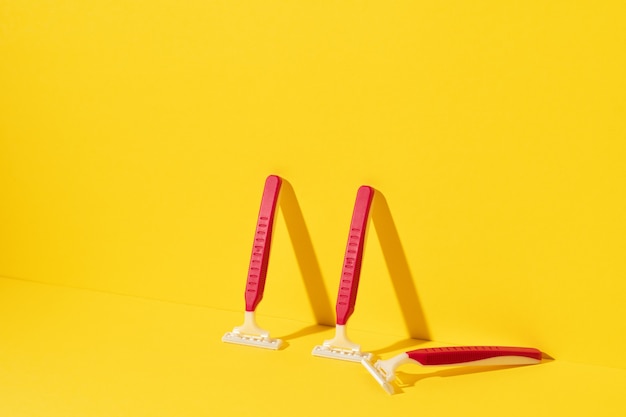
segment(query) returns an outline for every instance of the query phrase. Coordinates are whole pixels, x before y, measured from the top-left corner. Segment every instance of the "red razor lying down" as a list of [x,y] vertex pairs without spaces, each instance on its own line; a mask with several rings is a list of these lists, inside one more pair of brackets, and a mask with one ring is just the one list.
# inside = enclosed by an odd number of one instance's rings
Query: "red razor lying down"
[[538,364],[541,360],[543,354],[538,350],[533,348],[490,346],[465,346],[463,347],[447,347],[418,349],[403,353],[386,360],[379,360],[373,365],[365,358],[361,362],[388,394],[394,394],[394,389],[391,383],[395,378],[395,369],[403,364],[412,363],[424,366],[448,366],[452,365],[471,366],[516,365]]

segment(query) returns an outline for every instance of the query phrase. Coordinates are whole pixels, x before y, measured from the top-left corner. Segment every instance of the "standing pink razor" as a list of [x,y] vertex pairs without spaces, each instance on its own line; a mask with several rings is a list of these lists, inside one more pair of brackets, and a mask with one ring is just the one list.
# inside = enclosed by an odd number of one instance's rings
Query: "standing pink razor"
[[255,310],[262,299],[265,285],[270,251],[273,226],[279,193],[282,182],[281,178],[271,174],[266,180],[257,222],[245,291],[245,313],[243,326],[235,327],[232,332],[228,332],[223,336],[222,341],[271,349],[277,349],[282,345],[282,340],[269,338],[269,332],[259,327],[255,319]]
[[333,339],[324,341],[323,345],[316,346],[312,351],[312,355],[357,362],[371,357],[370,353],[361,352],[359,345],[349,340],[346,333],[346,323],[354,311],[358,289],[363,251],[369,212],[374,193],[374,189],[368,186],[361,186],[358,191],[352,217],[337,300],[336,305],[336,333]]

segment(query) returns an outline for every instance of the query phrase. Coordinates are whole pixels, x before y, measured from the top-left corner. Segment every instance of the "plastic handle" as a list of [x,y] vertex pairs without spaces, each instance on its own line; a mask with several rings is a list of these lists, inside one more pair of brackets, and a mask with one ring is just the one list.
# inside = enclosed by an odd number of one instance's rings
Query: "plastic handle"
[[503,356],[518,356],[541,360],[542,355],[539,350],[532,348],[489,346],[469,346],[465,347],[424,348],[406,352],[409,357],[423,365],[436,365],[459,364]]
[[254,311],[259,303],[262,299],[265,286],[270,249],[274,218],[282,179],[274,175],[269,175],[266,180],[257,222],[245,292],[246,311]]
[[358,289],[362,258],[365,235],[369,212],[374,193],[374,189],[368,186],[361,186],[358,190],[354,208],[350,227],[350,231],[345,254],[336,306],[337,325],[345,325],[347,321],[354,311]]

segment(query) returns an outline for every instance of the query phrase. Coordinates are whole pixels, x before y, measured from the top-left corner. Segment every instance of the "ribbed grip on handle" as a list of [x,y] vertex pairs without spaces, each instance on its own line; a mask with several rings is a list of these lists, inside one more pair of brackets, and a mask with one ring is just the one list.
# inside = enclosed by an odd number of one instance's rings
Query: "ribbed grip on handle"
[[369,212],[374,193],[374,189],[368,186],[361,186],[358,190],[351,222],[349,235],[344,260],[336,305],[337,325],[345,325],[347,321],[354,311],[358,289],[364,243]]
[[267,176],[264,189],[256,227],[245,293],[246,311],[254,311],[259,303],[262,299],[266,280],[274,218],[282,179],[276,175]]
[[424,365],[437,365],[460,364],[486,359],[505,356],[518,356],[541,360],[542,355],[540,351],[533,348],[513,347],[491,346],[469,346],[465,347],[453,347],[431,348],[419,349],[407,352],[408,357]]

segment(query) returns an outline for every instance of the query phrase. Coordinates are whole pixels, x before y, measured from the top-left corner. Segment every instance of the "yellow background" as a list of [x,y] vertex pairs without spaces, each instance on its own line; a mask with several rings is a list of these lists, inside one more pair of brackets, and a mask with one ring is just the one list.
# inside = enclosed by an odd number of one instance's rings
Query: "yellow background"
[[[0,263],[2,312],[9,320],[0,334],[0,360],[6,377],[1,388],[13,393],[3,415],[46,415],[38,403],[52,415],[198,415],[218,409],[225,415],[240,415],[239,396],[268,402],[261,415],[325,397],[327,410],[366,406],[373,415],[386,405],[397,411],[466,413],[529,412],[551,415],[575,397],[570,411],[586,415],[600,406],[622,415],[626,405],[615,394],[626,384],[626,287],[626,76],[626,6],[620,2],[394,2],[268,1],[262,2],[188,1],[3,1],[0,7]],[[308,357],[308,350],[327,336],[334,319],[334,302],[356,189],[365,183],[376,188],[357,307],[349,324],[365,347],[384,357],[419,344],[410,338],[457,344],[533,345],[557,360],[538,367],[466,374],[421,380],[390,401],[357,365]],[[240,323],[248,258],[264,179],[269,173],[285,177],[265,297],[258,310],[261,324],[281,336],[297,335],[286,350],[271,353],[220,344],[221,333]],[[520,394],[542,391],[542,398],[524,408],[510,402]],[[152,409],[146,397],[163,401],[165,391],[173,395],[165,407]],[[488,405],[480,390],[495,389],[496,404]],[[363,389],[371,389],[373,405],[362,404]],[[118,379],[136,385],[129,391],[115,384]],[[334,392],[345,389],[346,401],[337,403]],[[452,395],[461,401],[438,409]],[[189,380],[178,369],[195,371]],[[158,340],[160,330],[173,339]]]

